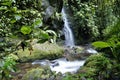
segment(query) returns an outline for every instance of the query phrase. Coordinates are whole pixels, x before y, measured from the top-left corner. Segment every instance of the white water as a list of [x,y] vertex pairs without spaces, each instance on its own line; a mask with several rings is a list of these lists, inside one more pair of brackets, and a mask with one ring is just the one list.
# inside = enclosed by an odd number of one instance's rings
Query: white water
[[68,46],[72,46],[72,48],[75,44],[74,43],[74,39],[72,31],[70,28],[69,22],[67,18],[67,14],[65,12],[65,8],[63,8],[62,11],[62,15],[64,23],[64,27],[63,30],[65,37],[65,45]]
[[[39,64],[44,67],[45,66],[49,66],[51,70],[57,72],[55,73],[61,72],[63,74],[67,72],[74,73],[76,73],[81,66],[83,66],[83,65],[85,61],[86,60],[80,60],[70,61],[66,61],[66,59],[64,58],[59,58],[61,59],[57,59],[52,61],[46,60],[35,61],[31,64]],[[53,62],[54,62],[54,63],[53,64]]]
[[61,72],[63,74],[67,72],[74,73],[76,73],[81,66],[83,66],[83,65],[85,61],[86,60],[77,61],[79,60],[71,61],[67,61],[64,59],[58,59],[55,61],[57,61],[59,65],[54,67],[52,66],[50,66],[50,67],[52,71],[56,71],[56,73]]
[[90,53],[94,54],[99,53],[94,49],[90,48],[86,50],[89,54]]

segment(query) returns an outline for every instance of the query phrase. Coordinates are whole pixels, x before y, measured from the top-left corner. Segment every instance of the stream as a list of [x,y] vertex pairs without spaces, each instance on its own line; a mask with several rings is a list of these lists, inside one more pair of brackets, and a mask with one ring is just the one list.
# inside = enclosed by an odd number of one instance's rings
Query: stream
[[[57,73],[61,72],[63,74],[67,72],[74,73],[76,73],[80,67],[84,65],[85,61],[85,58],[84,60],[82,59],[80,60],[76,59],[72,61],[68,61],[67,58],[58,58],[60,59],[52,60],[51,61],[46,59],[44,60],[37,60],[32,63],[34,65],[35,64],[39,64],[41,66],[46,67],[44,66],[50,67],[51,71],[55,71]],[[66,12],[66,7],[63,7],[62,10],[61,14],[62,12],[62,16],[64,23],[64,25],[63,32],[65,36],[65,46],[70,48],[74,48],[75,46],[74,40],[74,36],[72,31],[70,27],[71,27],[70,24],[70,22],[68,18],[68,14]],[[88,49],[86,49],[87,54],[88,53],[92,53],[91,54],[97,53],[94,49],[90,48]],[[75,54],[74,52],[73,56]]]
[[37,60],[32,63],[33,65],[36,64],[40,64],[40,66],[49,66],[51,70],[57,72],[55,73],[61,72],[63,74],[67,72],[74,73],[76,73],[81,66],[83,66],[83,65],[85,61],[86,60],[78,60],[72,61],[68,61],[64,58],[58,58],[60,59],[52,60],[53,61],[45,60]]

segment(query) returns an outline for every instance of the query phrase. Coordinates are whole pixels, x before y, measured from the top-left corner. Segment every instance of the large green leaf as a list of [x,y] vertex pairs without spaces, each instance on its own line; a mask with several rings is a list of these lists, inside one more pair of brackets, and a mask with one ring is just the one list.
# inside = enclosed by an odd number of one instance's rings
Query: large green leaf
[[31,30],[30,26],[22,26],[21,31],[22,33],[26,35],[26,34],[30,34]]
[[49,35],[46,31],[42,30],[40,32],[40,38],[43,39],[49,39]]
[[111,46],[106,42],[100,41],[95,41],[97,42],[93,42],[92,45],[93,46],[97,48],[106,48]]

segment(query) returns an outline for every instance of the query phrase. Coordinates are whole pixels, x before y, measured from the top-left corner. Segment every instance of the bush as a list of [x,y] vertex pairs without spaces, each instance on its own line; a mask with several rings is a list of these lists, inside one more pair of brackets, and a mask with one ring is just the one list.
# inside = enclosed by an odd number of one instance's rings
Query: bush
[[15,67],[16,63],[16,60],[19,59],[15,56],[11,54],[12,55],[9,55],[5,57],[2,58],[4,59],[0,59],[0,80],[9,80],[12,76],[11,77],[10,72],[15,72],[16,70],[16,65]]

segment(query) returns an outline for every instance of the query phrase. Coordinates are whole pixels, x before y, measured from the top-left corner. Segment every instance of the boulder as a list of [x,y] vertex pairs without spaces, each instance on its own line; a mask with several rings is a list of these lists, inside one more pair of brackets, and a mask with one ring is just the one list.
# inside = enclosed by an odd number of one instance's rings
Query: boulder
[[56,74],[53,72],[48,68],[44,69],[45,68],[37,68],[33,69],[29,71],[23,76],[22,80],[62,80],[62,74]]
[[31,51],[27,48],[23,51],[22,49],[18,50],[17,53],[18,56],[21,62],[32,61],[40,59],[46,59],[44,58],[52,60],[53,59],[55,59],[61,57],[62,57],[64,49],[56,44],[47,42],[46,43],[40,44],[36,43],[32,45],[33,49],[33,51]]
[[76,46],[72,48],[65,48],[64,53],[64,58],[65,56],[67,60],[72,61],[78,59],[78,60],[85,59],[91,55],[97,53],[97,51],[95,51],[95,50],[91,48],[87,48],[80,46]]

